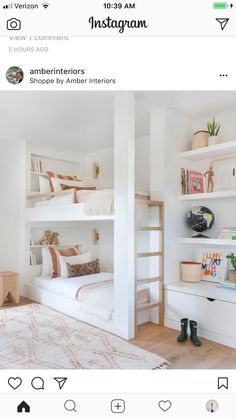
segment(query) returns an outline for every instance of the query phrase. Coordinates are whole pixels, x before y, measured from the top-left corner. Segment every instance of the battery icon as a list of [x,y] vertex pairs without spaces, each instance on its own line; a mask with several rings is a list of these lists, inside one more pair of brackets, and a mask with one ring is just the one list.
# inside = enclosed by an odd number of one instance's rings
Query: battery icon
[[221,9],[219,10],[226,9],[228,8],[228,4],[225,2],[214,2],[213,4],[213,8],[216,9]]

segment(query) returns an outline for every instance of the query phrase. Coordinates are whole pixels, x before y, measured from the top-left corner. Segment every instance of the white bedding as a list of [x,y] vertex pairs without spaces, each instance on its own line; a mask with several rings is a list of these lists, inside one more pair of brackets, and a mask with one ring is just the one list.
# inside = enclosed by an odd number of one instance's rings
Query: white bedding
[[[85,313],[93,315],[104,321],[108,321],[112,320],[114,308],[113,303],[113,284],[114,274],[101,272],[101,273],[92,275],[82,276],[74,278],[59,278],[53,279],[50,277],[37,277],[32,280],[33,284],[38,287],[64,296],[68,298],[77,299],[78,303],[78,310],[85,312]],[[139,305],[148,302],[149,298],[145,295],[142,294],[142,289],[140,292]],[[91,285],[95,284],[95,286]]]
[[[36,201],[34,205],[36,207],[54,206],[59,205],[65,205],[72,204],[72,200],[71,193],[67,193],[69,194],[64,194],[60,196],[53,197],[50,199]],[[80,203],[76,205],[78,205],[78,209],[80,207],[82,211],[84,208],[84,203]]]
[[[100,190],[92,191],[86,198],[86,202],[81,202],[76,204],[78,211],[83,215],[91,216],[104,215],[112,215],[114,212],[114,191],[111,189],[107,189],[105,190]],[[50,199],[44,200],[40,200],[35,202],[35,207],[48,207],[60,205],[65,205],[72,204],[71,191],[61,196],[57,196]]]

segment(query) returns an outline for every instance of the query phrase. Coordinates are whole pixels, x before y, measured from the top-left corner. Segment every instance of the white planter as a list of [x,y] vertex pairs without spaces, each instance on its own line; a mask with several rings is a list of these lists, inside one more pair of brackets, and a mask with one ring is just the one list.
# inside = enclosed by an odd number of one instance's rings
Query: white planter
[[219,137],[217,136],[212,136],[208,137],[208,146],[210,146],[214,145],[219,144],[220,140],[219,142]]

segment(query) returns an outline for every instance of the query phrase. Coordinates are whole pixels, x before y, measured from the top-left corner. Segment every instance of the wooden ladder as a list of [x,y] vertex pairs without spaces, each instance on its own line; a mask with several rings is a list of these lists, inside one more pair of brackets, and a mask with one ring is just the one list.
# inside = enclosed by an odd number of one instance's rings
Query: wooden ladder
[[[149,207],[155,207],[159,208],[159,225],[153,226],[139,226],[137,220],[137,215],[136,218],[136,251],[137,249],[137,235],[139,231],[145,232],[149,232],[156,231],[160,232],[159,237],[159,250],[154,252],[136,252],[135,282],[135,294],[136,298],[135,303],[135,317],[136,335],[138,328],[138,323],[137,321],[138,313],[143,311],[148,310],[155,308],[159,308],[159,324],[162,325],[164,324],[164,202],[141,198],[136,198],[136,213],[137,211],[137,205],[141,204],[146,205]],[[147,257],[159,257],[159,271],[157,275],[152,277],[140,279],[138,276],[138,259]],[[151,284],[156,282],[159,289],[159,301],[140,305],[138,307],[137,294],[138,286],[144,284]]]

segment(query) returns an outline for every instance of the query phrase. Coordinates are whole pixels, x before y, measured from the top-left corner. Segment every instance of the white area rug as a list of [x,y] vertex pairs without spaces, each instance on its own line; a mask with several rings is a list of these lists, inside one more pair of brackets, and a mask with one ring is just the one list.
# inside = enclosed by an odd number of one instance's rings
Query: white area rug
[[135,347],[124,340],[113,335],[48,308],[38,304],[32,304],[10,309],[0,310],[0,369],[16,368],[67,369],[147,369],[164,368],[168,363],[166,360],[156,355]]

